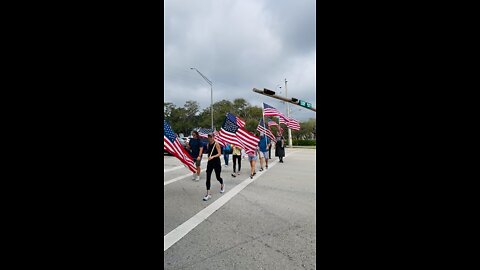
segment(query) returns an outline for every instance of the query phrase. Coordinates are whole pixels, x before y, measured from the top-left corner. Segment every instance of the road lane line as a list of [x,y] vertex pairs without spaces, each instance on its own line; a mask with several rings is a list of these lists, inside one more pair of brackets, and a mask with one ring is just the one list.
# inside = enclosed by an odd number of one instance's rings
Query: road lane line
[[172,168],[168,169],[164,169],[164,173],[165,173],[179,169],[185,167],[184,165],[182,165]]
[[[245,180],[220,197],[215,201],[188,220],[164,236],[164,252],[181,239],[197,226],[205,220],[216,211],[241,191],[247,186],[256,180],[266,172],[269,171],[265,170],[261,172],[257,172],[257,175],[252,179],[250,179],[250,176]],[[273,167],[279,162],[275,161],[270,163],[269,170]],[[297,151],[288,154],[285,157],[289,156]]]
[[[169,169],[164,169],[164,173],[165,173],[176,170],[181,168],[185,168],[183,167],[188,168],[184,165],[180,165]],[[207,161],[208,157],[204,157],[206,156],[202,157],[202,161],[203,160]]]
[[[187,177],[190,176],[194,175],[193,174],[191,171],[190,173],[180,176],[170,180],[164,182],[164,186],[165,186],[172,183]],[[206,169],[202,169],[201,172],[207,171],[206,170]]]

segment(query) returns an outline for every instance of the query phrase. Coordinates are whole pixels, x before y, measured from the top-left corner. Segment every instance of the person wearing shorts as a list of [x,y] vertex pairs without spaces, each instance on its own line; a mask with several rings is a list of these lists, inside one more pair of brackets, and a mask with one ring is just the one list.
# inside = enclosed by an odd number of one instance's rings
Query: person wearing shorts
[[248,154],[248,159],[250,163],[251,169],[251,171],[250,176],[252,180],[253,178],[253,176],[257,173],[255,172],[255,168],[257,157],[258,151],[259,151],[257,146],[253,154],[251,153]]
[[198,132],[193,130],[192,135],[193,139],[190,139],[189,143],[187,148],[190,149],[192,158],[195,160],[196,172],[197,173],[193,173],[192,178],[192,180],[198,181],[200,180],[200,176],[201,168],[200,169],[203,150],[203,145],[199,138]]
[[258,144],[260,161],[261,169],[258,171],[263,171],[263,165],[265,159],[265,168],[268,169],[268,158],[269,160],[268,146],[270,143],[270,139],[266,136],[263,134],[261,134],[259,143]]

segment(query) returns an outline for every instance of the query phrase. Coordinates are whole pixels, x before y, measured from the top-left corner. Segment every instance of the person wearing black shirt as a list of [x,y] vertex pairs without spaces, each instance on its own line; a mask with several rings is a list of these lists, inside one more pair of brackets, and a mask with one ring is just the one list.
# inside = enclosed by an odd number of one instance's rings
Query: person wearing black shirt
[[205,201],[209,200],[211,197],[210,189],[211,185],[210,181],[211,177],[212,171],[215,171],[216,179],[220,182],[221,186],[220,193],[224,193],[224,184],[220,174],[221,174],[221,162],[219,157],[221,156],[221,148],[219,144],[215,141],[212,134],[208,134],[208,141],[209,141],[207,149],[208,157],[207,169],[206,172],[207,178],[206,182],[207,194],[203,199]]
[[203,153],[203,145],[199,138],[199,135],[197,131],[193,131],[192,133],[192,137],[193,137],[189,142],[187,146],[191,152],[191,156],[195,162],[196,168],[196,173],[193,173],[192,180],[199,181],[200,179],[201,165],[201,161]]
[[280,161],[278,162],[283,163],[283,158],[285,155],[285,142],[283,136],[278,136],[277,139],[275,152],[275,156],[278,156]]

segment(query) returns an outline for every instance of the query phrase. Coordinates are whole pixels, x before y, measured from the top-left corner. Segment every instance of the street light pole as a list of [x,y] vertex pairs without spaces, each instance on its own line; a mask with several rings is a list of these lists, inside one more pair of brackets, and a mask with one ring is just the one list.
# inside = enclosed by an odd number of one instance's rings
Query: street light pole
[[212,131],[214,130],[213,123],[213,83],[197,69],[192,67],[192,68],[189,69],[196,70],[199,75],[209,84],[210,84],[211,88],[211,127]]
[[[291,130],[292,129],[288,128],[288,144],[291,149],[292,147],[292,139]],[[289,104],[287,101],[287,117],[290,118],[290,111]],[[285,79],[285,97],[288,98],[287,93],[287,79]]]

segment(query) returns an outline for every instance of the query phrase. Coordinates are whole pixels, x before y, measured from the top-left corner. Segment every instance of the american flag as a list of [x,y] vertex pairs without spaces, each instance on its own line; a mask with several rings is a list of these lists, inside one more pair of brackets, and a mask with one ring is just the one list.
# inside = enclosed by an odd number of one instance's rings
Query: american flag
[[273,121],[274,120],[269,120],[267,124],[268,124],[269,128],[271,126],[278,126],[277,122]]
[[214,137],[215,141],[216,141],[223,147],[227,144],[220,138],[219,133],[218,131],[214,131]]
[[177,137],[173,131],[168,123],[164,119],[164,149],[176,157],[184,164],[193,172],[196,173],[196,167],[194,166],[194,162],[190,155],[183,147],[180,143]]
[[297,131],[300,130],[300,125],[298,121],[292,118],[284,117],[279,117],[279,120],[280,124],[285,124],[287,127]]
[[227,116],[225,119],[220,131],[219,130],[217,139],[221,140],[222,142],[237,145],[244,149],[247,154],[254,154],[260,139],[249,132],[242,127],[241,127],[235,122],[234,122]]
[[203,138],[207,138],[209,133],[213,133],[213,131],[214,130],[205,128],[201,128],[198,130],[199,136],[199,137]]
[[[277,136],[281,136],[283,132],[283,130],[281,126],[282,125],[278,125],[278,129],[279,129],[277,133]],[[282,119],[280,117],[278,118]],[[281,119],[280,121],[281,124]]]
[[234,115],[230,113],[227,113],[227,116],[231,122],[235,123],[240,127],[245,127],[245,121]]
[[294,130],[300,130],[300,123],[296,120],[292,118],[289,118],[289,121],[287,123],[287,127],[288,127]]
[[265,103],[263,103],[263,110],[264,116],[280,116],[285,117],[280,111],[273,107]]
[[258,131],[267,135],[267,137],[271,139],[272,141],[276,142],[275,136],[273,134],[270,130],[265,127],[263,119],[261,119],[257,127],[257,131]]

